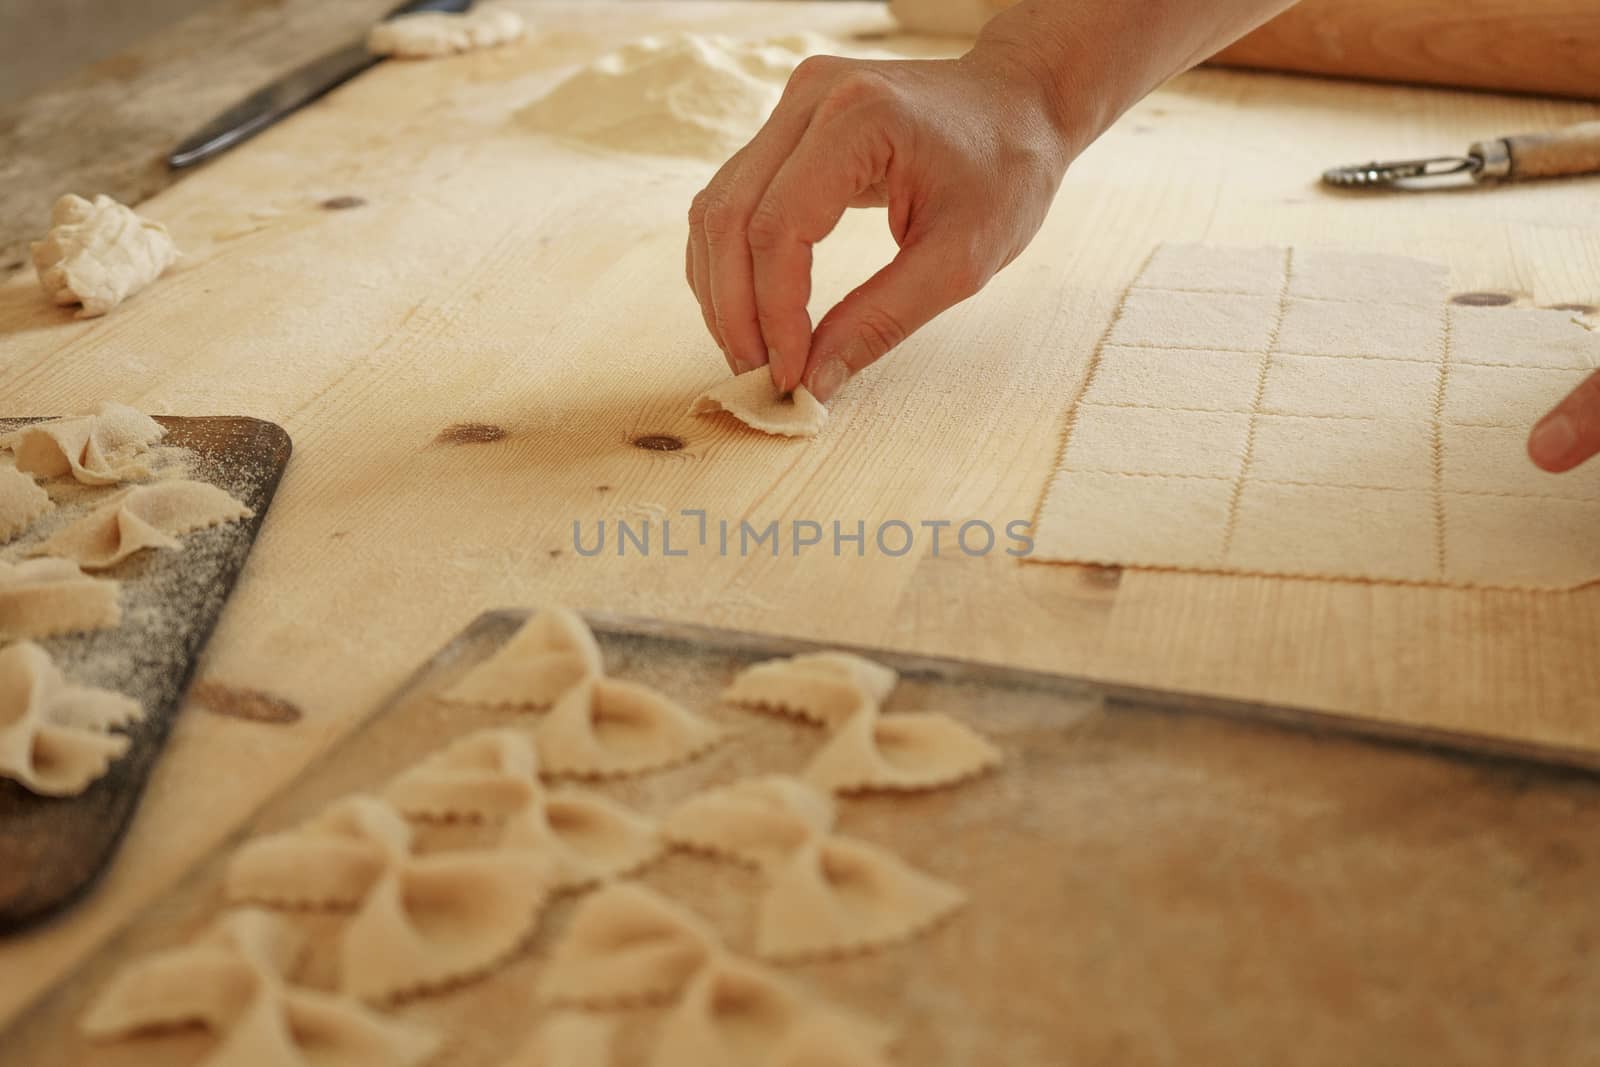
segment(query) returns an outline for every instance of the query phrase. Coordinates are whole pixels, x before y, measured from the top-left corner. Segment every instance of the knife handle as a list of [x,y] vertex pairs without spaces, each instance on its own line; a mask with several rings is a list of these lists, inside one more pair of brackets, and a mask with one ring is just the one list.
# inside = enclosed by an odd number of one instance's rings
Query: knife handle
[[427,12],[462,13],[471,7],[472,0],[408,0],[392,10],[385,16],[385,20],[399,16]]
[[1549,133],[1517,135],[1473,145],[1470,153],[1484,162],[1480,173],[1483,178],[1511,180],[1565,177],[1600,173],[1600,121],[1579,124]]

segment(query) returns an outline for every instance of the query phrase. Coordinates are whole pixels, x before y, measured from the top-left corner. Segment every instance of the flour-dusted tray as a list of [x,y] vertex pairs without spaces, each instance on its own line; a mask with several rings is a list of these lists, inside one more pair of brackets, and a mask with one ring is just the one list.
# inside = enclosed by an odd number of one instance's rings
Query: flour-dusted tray
[[[1294,712],[1110,689],[1062,677],[873,652],[905,675],[888,709],[939,708],[978,726],[1006,752],[1001,772],[946,792],[843,800],[840,831],[887,845],[914,865],[966,888],[972,901],[954,920],[910,943],[868,956],[789,969],[826,999],[895,1025],[901,1034],[891,1061],[904,1067],[1040,1067],[1084,1063],[1578,1063],[1600,1046],[1600,977],[1591,948],[1600,938],[1600,856],[1591,829],[1600,815],[1600,778],[1587,769],[1511,754],[1465,737],[1362,737],[1357,723]],[[45,1067],[182,1067],[199,1062],[213,1042],[198,1031],[95,1046],[77,1037],[73,1021],[126,960],[191,936],[217,915],[222,866],[239,839],[295,825],[341,795],[371,788],[459,733],[519,717],[441,704],[433,696],[495,650],[525,617],[517,611],[483,615],[425,666],[370,721],[259,812],[250,826],[0,1034],[0,1063]],[[700,787],[757,772],[799,770],[822,741],[820,730],[714,705],[718,691],[741,666],[818,646],[675,624],[593,619],[612,674],[657,686],[743,734],[691,765],[601,787],[609,795],[656,813]],[[401,1013],[450,1033],[436,1067],[495,1067],[539,1022],[532,990],[574,906],[569,898],[553,904],[527,950],[487,980],[403,1006]],[[641,877],[707,916],[736,950],[749,949],[760,880],[752,871],[673,853]],[[651,1013],[637,1015],[615,1063],[646,1065]]]
[[[104,573],[122,582],[122,624],[113,629],[40,641],[73,681],[115,689],[138,699],[147,713],[142,721],[125,728],[132,741],[127,753],[81,795],[59,798],[36,796],[12,781],[0,780],[0,935],[44,918],[81,896],[94,882],[113,855],[162,748],[199,653],[213,629],[263,521],[291,451],[290,437],[276,424],[246,417],[157,417],[169,432],[160,445],[162,462],[182,462],[188,477],[220,486],[253,510],[254,517],[185,535],[182,550],[142,553]],[[52,495],[65,496],[39,529],[54,528],[80,515],[114,491],[51,482]],[[38,419],[0,419],[0,435]],[[5,547],[10,556],[22,552],[33,536]]]

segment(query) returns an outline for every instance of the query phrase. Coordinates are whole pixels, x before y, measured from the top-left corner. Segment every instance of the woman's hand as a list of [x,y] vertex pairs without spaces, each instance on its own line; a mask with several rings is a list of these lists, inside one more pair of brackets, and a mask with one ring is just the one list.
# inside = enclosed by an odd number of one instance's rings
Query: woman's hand
[[1600,452],[1600,371],[1585,380],[1533,428],[1528,441],[1528,453],[1539,467],[1552,472],[1561,472],[1571,469]]
[[[976,292],[1022,251],[1037,232],[1078,143],[1062,120],[1049,77],[1041,75],[1022,46],[983,43],[960,60],[861,61],[827,57],[809,58],[796,70],[773,114],[753,140],[723,166],[690,206],[686,273],[710,331],[736,373],[768,364],[777,387],[787,392],[803,382],[819,399],[828,400],[850,375],[876,361],[940,312]],[[811,290],[812,246],[830,233],[848,207],[884,206],[900,253],[828,312],[814,330],[806,308]]]

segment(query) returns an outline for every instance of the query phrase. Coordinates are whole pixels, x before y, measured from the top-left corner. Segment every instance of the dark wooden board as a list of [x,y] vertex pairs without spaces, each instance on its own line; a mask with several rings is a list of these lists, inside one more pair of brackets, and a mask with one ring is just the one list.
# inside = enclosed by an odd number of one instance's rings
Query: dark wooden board
[[[63,798],[39,797],[11,781],[0,780],[0,935],[39,922],[77,899],[95,883],[115,852],[169,732],[198,655],[212,631],[263,522],[292,448],[287,432],[275,424],[248,417],[157,418],[169,431],[161,447],[187,450],[190,477],[220,486],[253,509],[253,518],[186,535],[181,552],[145,552],[104,573],[122,582],[123,625],[113,629],[40,641],[73,681],[114,689],[139,699],[147,714],[126,730],[132,740],[128,752],[82,794]],[[83,492],[77,507],[62,506],[56,525],[105,495]],[[0,434],[36,419],[0,419]],[[14,553],[39,534],[7,547]],[[50,484],[53,494],[68,488]]]

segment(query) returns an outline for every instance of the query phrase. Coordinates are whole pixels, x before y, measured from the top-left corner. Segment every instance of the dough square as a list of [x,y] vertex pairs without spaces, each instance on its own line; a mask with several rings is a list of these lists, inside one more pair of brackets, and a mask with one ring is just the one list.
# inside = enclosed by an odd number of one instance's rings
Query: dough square
[[1275,297],[1209,293],[1179,292],[1133,288],[1128,291],[1119,316],[1107,340],[1111,344],[1176,348],[1217,349],[1265,352],[1279,316],[1279,300]]
[[1248,412],[1253,406],[1263,357],[1254,353],[1191,349],[1178,350],[1108,345],[1103,348],[1084,400],[1101,404]]
[[1107,473],[1060,470],[1052,480],[1040,512],[1034,557],[1076,562],[1212,569],[1220,565],[1233,482],[1222,479],[1135,477]]
[[1064,453],[1062,467],[1067,470],[1117,472],[1145,475],[1166,475],[1233,479],[1241,470],[1249,427],[1248,413],[1179,411],[1080,405]]
[[1600,366],[1600,333],[1591,332],[1574,321],[1572,313],[1541,309],[1452,306],[1449,310],[1451,326],[1451,360],[1457,363],[1514,364],[1547,368],[1582,370]]
[[1266,413],[1323,416],[1345,416],[1417,419],[1431,416],[1441,368],[1434,365],[1393,360],[1353,359],[1323,356],[1274,355],[1268,369],[1261,408]]
[[1433,483],[1433,427],[1425,421],[1382,419],[1329,419],[1261,414],[1256,423],[1248,480],[1306,482],[1329,486],[1431,490]]
[[1600,527],[1600,502],[1449,494],[1445,494],[1446,568],[1451,581],[1487,586],[1567,589],[1600,579],[1600,540],[1595,533]]
[[1289,301],[1278,337],[1277,352],[1333,356],[1356,356],[1412,360],[1437,360],[1443,357],[1445,308],[1396,305],[1373,305],[1296,299]]
[[1442,485],[1445,490],[1468,493],[1536,494],[1573,499],[1600,501],[1600,462],[1592,462],[1562,474],[1551,474],[1536,467],[1528,456],[1526,446],[1529,427],[1520,426],[1483,426],[1446,424],[1441,428],[1443,446]]
[[1446,422],[1483,425],[1497,425],[1528,430],[1583,379],[1582,371],[1491,366],[1468,364],[1452,365],[1448,369],[1442,416]]
[[1157,249],[1135,284],[1142,287],[1175,290],[1255,294],[1277,298],[1283,289],[1288,251],[1282,247],[1213,247],[1196,244],[1164,244]]
[[1227,561],[1231,568],[1268,573],[1370,578],[1409,581],[1438,580],[1432,492],[1293,485],[1245,481],[1240,499],[1236,528]]
[[1355,302],[1362,304],[1402,304],[1432,307],[1442,305],[1448,293],[1449,272],[1445,265],[1394,255],[1350,252],[1330,249],[1300,249],[1295,250],[1288,292],[1291,296]]

